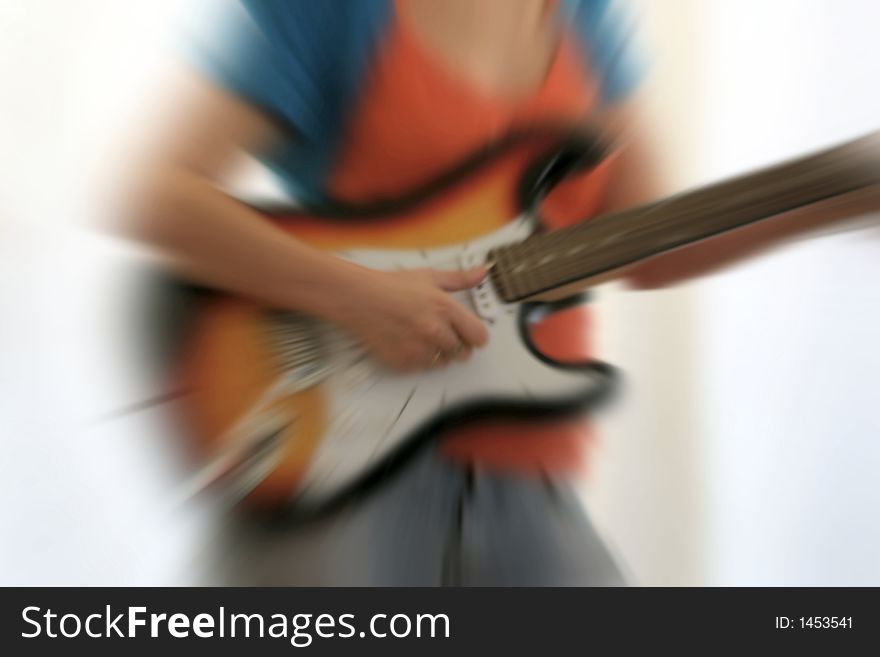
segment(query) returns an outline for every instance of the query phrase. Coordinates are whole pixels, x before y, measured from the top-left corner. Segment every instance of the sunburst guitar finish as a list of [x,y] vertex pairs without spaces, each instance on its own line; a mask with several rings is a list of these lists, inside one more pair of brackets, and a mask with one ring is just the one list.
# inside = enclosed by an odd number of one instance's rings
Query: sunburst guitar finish
[[[222,479],[250,504],[296,517],[319,513],[380,481],[419,448],[459,423],[492,415],[516,416],[525,421],[586,410],[609,393],[614,370],[603,362],[557,363],[540,353],[528,338],[531,319],[571,304],[505,303],[488,276],[478,287],[455,295],[484,321],[491,336],[486,347],[475,351],[469,360],[411,375],[388,371],[340,329],[295,311],[266,308],[240,298],[204,291],[186,298],[184,330],[177,333],[173,374],[184,393],[181,403],[184,429],[198,447],[212,479]],[[420,268],[463,269],[487,263],[496,247],[521,241],[542,227],[537,207],[553,186],[570,171],[597,164],[601,157],[595,146],[551,132],[513,136],[480,152],[432,182],[399,199],[360,206],[329,205],[319,208],[259,207],[265,219],[311,245],[366,266],[384,270]]]

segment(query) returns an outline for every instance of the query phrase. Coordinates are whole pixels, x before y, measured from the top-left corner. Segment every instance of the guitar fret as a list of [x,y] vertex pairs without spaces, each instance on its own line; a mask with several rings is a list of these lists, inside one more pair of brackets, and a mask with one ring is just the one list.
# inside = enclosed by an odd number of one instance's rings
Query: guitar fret
[[880,136],[875,134],[854,142],[788,163],[629,210],[599,217],[567,228],[531,237],[522,242],[497,249],[493,254],[497,266],[493,274],[493,282],[499,285],[499,294],[505,301],[514,301],[622,266],[664,251],[828,198],[880,184]]

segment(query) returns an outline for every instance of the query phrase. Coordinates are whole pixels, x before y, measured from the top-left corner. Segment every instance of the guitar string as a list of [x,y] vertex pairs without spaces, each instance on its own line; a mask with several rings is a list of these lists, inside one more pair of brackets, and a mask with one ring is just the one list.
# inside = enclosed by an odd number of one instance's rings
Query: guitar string
[[[695,214],[699,217],[707,204],[701,197],[707,190],[698,191],[675,196],[643,208],[598,218],[590,222],[526,240],[532,244],[522,248],[525,243],[500,249],[497,256],[501,266],[496,274],[514,295],[547,288],[552,280],[578,278],[591,269],[601,269],[595,263],[591,264],[587,258],[595,256],[601,249],[605,262],[620,262],[628,247],[632,247],[639,254],[656,250],[657,244],[639,248],[636,240],[656,236],[661,230],[667,239],[660,245],[666,247],[678,237],[678,230],[691,225]],[[755,175],[717,184],[708,190],[722,197],[713,199],[712,204],[722,209],[743,197],[740,188],[746,187],[746,203],[728,210],[734,221],[726,221],[728,213],[718,211],[719,221],[700,223],[704,230],[690,238],[697,239],[718,229],[722,231],[754,220],[754,212],[741,215],[757,203],[760,207],[770,205],[774,215],[829,195],[838,195],[861,185],[873,184],[878,178],[876,174],[866,175],[865,168],[825,162],[829,157],[823,159],[817,157],[761,173],[764,185],[755,185]],[[553,257],[562,242],[591,237],[590,233],[597,233],[590,247],[575,250],[582,252],[578,259]],[[646,225],[643,218],[677,202],[685,206],[675,221],[675,215],[667,212],[667,218]],[[524,252],[533,254],[543,250],[552,261],[526,268],[528,278],[523,277]],[[620,235],[633,235],[629,243],[621,245],[624,250],[608,251],[607,244],[620,240]],[[786,174],[796,181],[780,189],[778,180]],[[622,230],[616,225],[629,223],[637,224],[632,229]],[[504,266],[509,259],[517,262],[515,270]],[[823,194],[815,194],[815,187],[825,184]],[[832,176],[824,170],[833,166],[837,169]],[[603,237],[604,220],[611,227]]]
[[[875,184],[880,179],[876,168],[870,171],[859,162],[857,166],[847,166],[848,162],[840,163],[826,156],[825,160],[831,159],[830,164],[820,159],[800,163],[800,168],[789,166],[782,170],[771,171],[769,177],[776,185],[764,185],[754,194],[754,179],[734,181],[725,185],[727,191],[738,192],[738,187],[747,186],[752,188],[751,205],[761,202],[766,210],[757,214],[766,214],[767,204],[771,204],[772,215],[824,197],[837,195],[865,185]],[[683,212],[679,222],[672,221],[672,229],[678,229],[692,222],[692,215],[699,216],[705,207],[700,198],[692,194],[680,199],[688,212]],[[719,213],[721,218],[720,227],[717,222],[712,227],[724,229],[743,224],[743,218],[735,216],[732,222],[725,221],[725,213]],[[787,173],[795,173],[791,177],[795,182],[780,190],[778,186],[778,177]],[[656,230],[646,229],[644,235],[655,235],[661,228],[665,234],[671,225],[658,222]],[[733,200],[729,197],[714,201],[719,208],[730,204]],[[823,191],[805,196],[801,190],[812,189],[824,185]],[[829,164],[837,168],[830,177],[825,169],[832,168]],[[733,214],[743,209],[741,205],[732,209]],[[750,216],[745,216],[744,221],[753,220],[755,212]],[[637,220],[642,221],[643,213]]]
[[[580,238],[592,237],[589,246],[582,250],[580,259],[573,263],[568,252],[563,252],[560,257],[555,258],[551,267],[543,266],[540,272],[544,279],[573,274],[572,267],[586,271],[601,267],[601,261],[614,262],[631,247],[637,252],[645,250],[649,252],[676,240],[679,228],[692,224],[691,213],[680,212],[678,222],[670,218],[670,211],[657,222],[645,223],[645,219],[670,205],[674,206],[678,198],[674,198],[662,205],[650,206],[636,217],[639,224],[631,228],[621,228],[612,226],[609,231],[603,233],[604,226],[595,224],[581,233]],[[661,232],[666,239],[660,243],[638,244],[637,240],[644,240],[658,236]],[[726,228],[726,221],[712,223],[703,222],[703,228]],[[618,224],[631,223],[632,216],[616,217]],[[544,244],[548,251],[560,249],[556,244]],[[593,258],[597,255],[601,256],[600,261],[592,263],[586,258]],[[608,249],[609,244],[619,243],[617,249]],[[629,243],[620,243],[623,237],[630,237]],[[589,233],[597,233],[594,237]],[[697,232],[693,237],[699,237]]]
[[[870,184],[879,180],[876,174],[865,176],[864,163],[857,161],[867,139],[842,147],[713,185],[706,189],[674,195],[662,201],[603,217],[561,230],[532,237],[516,244],[500,247],[489,255],[493,261],[492,278],[499,288],[515,297],[545,288],[556,282],[575,279],[631,259],[641,257],[747,223],[763,216],[771,216],[825,197],[837,195],[863,184]],[[314,356],[314,351],[303,351],[305,337],[287,336],[278,344],[293,357]],[[345,352],[364,352],[363,345],[349,338],[338,346]],[[660,214],[658,220],[649,222],[645,219]]]
[[[645,216],[657,211],[660,206],[654,205],[648,207],[645,212],[641,212],[638,220],[642,225],[647,227],[641,232],[642,236],[648,235],[654,232],[649,225],[644,224],[644,220]],[[588,223],[584,225],[590,227],[584,232],[588,237],[591,231],[601,235],[602,225],[598,223],[601,219]],[[554,239],[552,238],[544,240],[542,244],[545,248],[558,247],[561,237],[567,238],[571,236],[571,232],[568,235],[558,236]],[[593,248],[589,249],[587,255],[591,255],[597,251],[597,246],[605,246],[610,238],[604,236],[594,240]],[[559,262],[556,262],[554,268],[544,268],[544,273],[554,273],[561,270]],[[626,217],[614,216],[615,223],[623,223],[632,217]],[[662,224],[662,229],[667,229],[671,226],[667,223],[658,222],[658,226]],[[670,197],[669,203],[681,200],[679,197]],[[684,199],[686,204],[688,200],[692,201],[695,199]],[[689,220],[689,216],[684,218]],[[610,237],[614,238],[613,233]],[[612,232],[614,227],[612,224]]]

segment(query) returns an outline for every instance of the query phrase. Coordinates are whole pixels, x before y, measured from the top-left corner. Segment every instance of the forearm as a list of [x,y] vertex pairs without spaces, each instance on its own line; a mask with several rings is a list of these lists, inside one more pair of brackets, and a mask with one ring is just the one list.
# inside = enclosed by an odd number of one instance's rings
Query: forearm
[[349,288],[364,276],[363,268],[315,249],[295,239],[264,220],[257,212],[222,192],[208,179],[183,167],[169,165],[158,172],[148,175],[126,204],[124,230],[130,236],[155,248],[169,267],[187,279],[244,296],[272,306],[302,310],[318,316],[332,318],[341,291]]

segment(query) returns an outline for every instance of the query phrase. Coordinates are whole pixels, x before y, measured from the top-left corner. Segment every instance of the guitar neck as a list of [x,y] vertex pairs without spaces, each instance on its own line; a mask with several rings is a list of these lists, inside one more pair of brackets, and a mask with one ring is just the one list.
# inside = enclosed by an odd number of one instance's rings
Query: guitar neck
[[497,249],[490,254],[492,280],[501,298],[508,302],[516,302],[561,290],[574,289],[644,259],[757,222],[880,184],[880,132],[843,145],[755,172],[621,212],[601,216],[564,229],[534,236],[522,242]]

